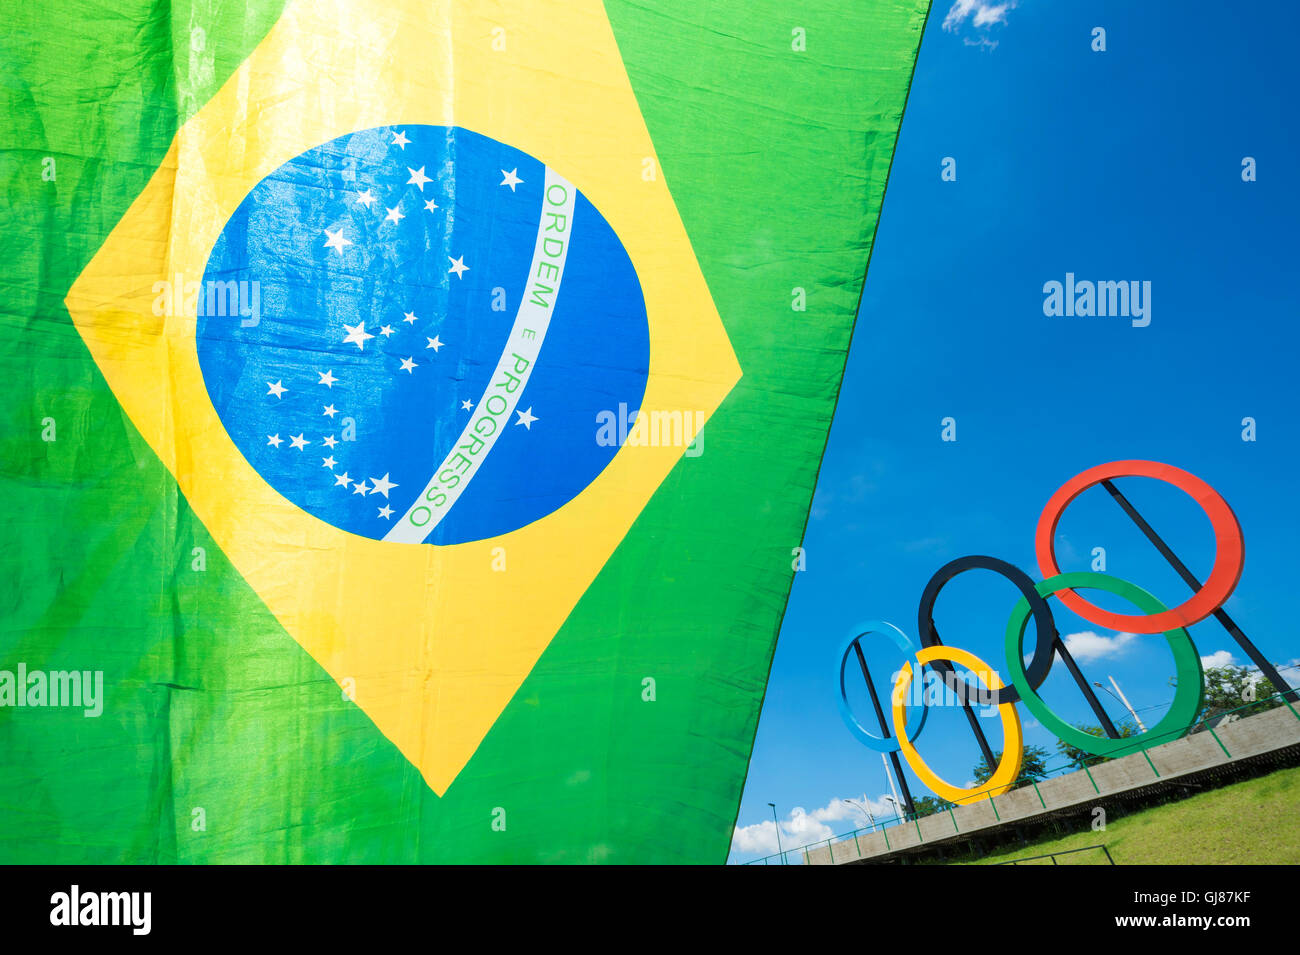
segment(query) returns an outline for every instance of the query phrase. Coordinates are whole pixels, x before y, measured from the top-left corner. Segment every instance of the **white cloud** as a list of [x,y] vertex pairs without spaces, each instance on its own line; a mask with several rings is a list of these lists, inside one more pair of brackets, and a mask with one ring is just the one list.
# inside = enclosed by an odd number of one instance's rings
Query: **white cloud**
[[988,35],[989,28],[1001,24],[1005,24],[1010,10],[1015,8],[1018,0],[1003,0],[1003,2],[989,2],[989,0],[954,0],[942,24],[944,30],[956,34],[962,26],[968,22],[977,33],[976,37],[963,37],[963,44],[970,46],[978,46],[991,49],[997,47],[997,41],[991,40]]
[[[808,811],[802,807],[795,807],[781,823],[780,837],[781,847],[786,850],[797,849],[869,825],[860,810],[838,798],[832,798],[825,807]],[[776,854],[778,850],[775,824],[770,820],[734,829],[732,852],[762,856]],[[867,800],[866,808],[878,818],[893,817],[893,805],[883,797]],[[854,800],[861,807],[862,800]]]
[[997,23],[1006,22],[1007,13],[1015,4],[1008,2],[999,4],[977,3],[973,24],[977,27],[982,27]]
[[953,32],[970,17],[972,25],[978,28],[1006,22],[1008,12],[1016,6],[1016,0],[1005,0],[999,3],[992,3],[987,0],[955,0],[944,20],[943,27],[946,31]]
[[770,821],[743,827],[737,826],[733,835],[732,850],[737,853],[767,855],[777,853],[774,823]]
[[1219,650],[1211,654],[1200,658],[1201,665],[1205,669],[1230,666],[1235,665],[1235,659],[1232,653],[1226,650]]
[[1092,631],[1083,631],[1065,636],[1064,641],[1067,649],[1077,662],[1083,663],[1113,658],[1123,655],[1137,638],[1135,634],[1125,632],[1117,633],[1112,636],[1105,636]]

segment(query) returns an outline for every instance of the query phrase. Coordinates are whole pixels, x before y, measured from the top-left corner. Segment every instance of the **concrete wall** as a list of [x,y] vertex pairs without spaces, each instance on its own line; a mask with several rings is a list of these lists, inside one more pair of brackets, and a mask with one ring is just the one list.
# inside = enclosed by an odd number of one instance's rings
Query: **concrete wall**
[[1278,739],[1287,739],[1289,734],[1292,741],[1297,734],[1296,727],[1300,724],[1300,720],[1292,709],[1284,706],[1258,715],[1238,720],[1223,726],[1215,728],[1215,732],[1233,758],[1262,754],[1279,748]]
[[[1210,732],[1202,732],[1176,740],[1155,748],[1149,753],[1152,763],[1162,777],[1175,776],[1191,771],[1230,761],[1229,756]],[[1249,755],[1243,752],[1239,755]]]

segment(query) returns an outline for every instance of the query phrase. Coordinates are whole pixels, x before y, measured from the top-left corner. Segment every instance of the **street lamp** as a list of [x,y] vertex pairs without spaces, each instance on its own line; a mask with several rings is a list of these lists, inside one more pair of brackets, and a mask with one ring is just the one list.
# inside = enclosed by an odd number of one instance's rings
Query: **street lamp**
[[788,864],[781,845],[779,826],[779,821],[777,815],[775,804],[769,801],[768,805],[772,808],[778,849],[782,859],[782,865]]
[[903,821],[903,812],[902,807],[898,799],[891,795],[884,795],[881,799],[888,801],[894,805],[896,816],[900,822]]
[[856,801],[852,799],[841,797],[842,801],[856,809],[864,815],[874,832],[875,820],[874,815],[870,810],[864,794],[863,804],[860,804]]
[[1093,685],[1104,690],[1118,700],[1128,711],[1135,721],[1141,732],[1146,733],[1147,729],[1123,693],[1113,676],[1108,677],[1116,692],[1113,693],[1099,682],[1093,680]]

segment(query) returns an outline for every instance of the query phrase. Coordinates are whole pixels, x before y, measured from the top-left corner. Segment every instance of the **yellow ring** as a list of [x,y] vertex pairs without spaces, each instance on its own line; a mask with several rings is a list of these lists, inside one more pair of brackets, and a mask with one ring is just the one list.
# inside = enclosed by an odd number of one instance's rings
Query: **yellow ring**
[[[1012,788],[1020,772],[1023,756],[1023,736],[1018,714],[1013,703],[1000,704],[998,708],[1003,730],[1004,746],[998,765],[989,780],[980,789],[969,789],[952,785],[935,774],[922,759],[914,745],[908,738],[906,728],[907,693],[913,678],[911,663],[905,663],[896,682],[892,703],[892,715],[895,732],[901,751],[918,778],[941,798],[960,805],[1003,794]],[[982,677],[987,675],[986,688],[996,691],[1004,685],[993,668],[972,653],[955,647],[936,645],[920,649],[915,656],[921,667],[939,658],[956,663]]]

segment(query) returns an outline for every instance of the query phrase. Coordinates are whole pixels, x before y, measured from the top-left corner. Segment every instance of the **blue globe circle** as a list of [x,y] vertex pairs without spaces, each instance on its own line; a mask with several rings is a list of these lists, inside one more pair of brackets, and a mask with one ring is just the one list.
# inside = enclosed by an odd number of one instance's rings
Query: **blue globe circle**
[[603,422],[635,413],[645,393],[650,344],[644,300],[637,274],[618,236],[582,193],[523,151],[459,127],[409,126],[358,131],[303,153],[258,183],[227,222],[209,258],[198,296],[198,357],[209,396],[234,444],[265,481],[297,506],[338,528],[369,538],[447,544],[483,540],[523,527],[564,506],[593,481],[619,451]]

